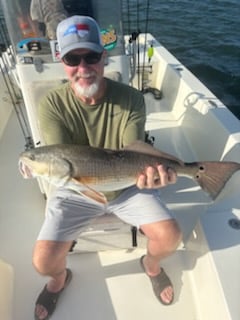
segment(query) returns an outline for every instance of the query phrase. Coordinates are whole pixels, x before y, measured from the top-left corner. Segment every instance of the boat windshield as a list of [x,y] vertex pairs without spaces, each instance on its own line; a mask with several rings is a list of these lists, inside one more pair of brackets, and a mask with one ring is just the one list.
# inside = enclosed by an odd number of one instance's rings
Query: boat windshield
[[56,50],[56,45],[51,45],[56,42],[56,30],[58,23],[67,17],[74,15],[87,15],[93,17],[98,23],[100,27],[105,48],[109,51],[109,55],[120,55],[124,52],[122,27],[121,20],[121,0],[79,0],[81,1],[73,0],[2,0],[3,10],[10,39],[16,54],[25,56],[49,54],[54,47]]

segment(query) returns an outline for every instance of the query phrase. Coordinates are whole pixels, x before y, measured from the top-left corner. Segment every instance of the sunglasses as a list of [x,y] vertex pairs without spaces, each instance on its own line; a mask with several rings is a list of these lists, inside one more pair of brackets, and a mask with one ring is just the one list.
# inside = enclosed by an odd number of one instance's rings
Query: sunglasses
[[62,60],[66,65],[74,67],[75,66],[77,66],[81,64],[82,58],[85,62],[85,63],[89,64],[89,65],[98,63],[101,59],[102,55],[102,51],[101,53],[93,52],[89,52],[91,53],[83,54],[84,55],[70,53],[65,55],[62,59]]

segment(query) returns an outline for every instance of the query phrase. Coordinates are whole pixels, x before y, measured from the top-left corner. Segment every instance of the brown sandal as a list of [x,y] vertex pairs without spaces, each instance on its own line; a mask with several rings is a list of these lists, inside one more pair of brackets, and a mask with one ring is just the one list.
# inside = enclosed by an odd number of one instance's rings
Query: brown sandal
[[[72,273],[70,269],[66,269],[67,273],[64,286],[60,291],[56,292],[57,293],[49,292],[47,289],[47,285],[45,285],[42,291],[39,295],[35,304],[36,306],[39,305],[43,306],[46,310],[47,310],[48,314],[46,318],[40,320],[47,320],[53,313],[55,311],[57,302],[60,296],[64,290],[68,285],[70,282],[72,278]],[[35,307],[35,312],[34,317],[35,315],[35,320],[39,320],[39,318],[36,314],[36,309]]]
[[151,281],[154,293],[158,300],[164,305],[171,305],[174,299],[174,293],[171,300],[171,301],[166,303],[161,297],[160,295],[163,291],[166,288],[170,286],[173,287],[173,286],[169,278],[165,272],[163,268],[161,268],[161,273],[155,276],[149,276],[146,272],[145,268],[144,267],[143,260],[145,256],[144,254],[140,259],[140,264],[142,268],[147,275]]

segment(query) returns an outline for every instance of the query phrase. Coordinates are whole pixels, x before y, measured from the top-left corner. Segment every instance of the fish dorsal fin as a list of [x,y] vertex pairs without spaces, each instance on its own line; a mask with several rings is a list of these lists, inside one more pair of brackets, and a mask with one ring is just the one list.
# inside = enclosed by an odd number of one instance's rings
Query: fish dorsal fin
[[151,146],[151,145],[140,140],[136,140],[136,141],[124,147],[124,150],[132,151],[140,153],[147,154],[153,156],[165,158],[170,160],[175,161],[182,165],[184,164],[181,160],[171,155],[161,151]]

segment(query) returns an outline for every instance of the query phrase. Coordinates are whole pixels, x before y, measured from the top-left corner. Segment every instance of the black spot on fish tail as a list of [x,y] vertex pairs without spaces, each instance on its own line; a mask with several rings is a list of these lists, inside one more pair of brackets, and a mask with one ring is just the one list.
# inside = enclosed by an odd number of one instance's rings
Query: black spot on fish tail
[[195,179],[204,191],[205,191],[210,195],[213,200],[217,197],[224,187],[227,182],[236,171],[240,170],[240,164],[235,162],[202,162],[198,164],[198,169],[195,175]]

